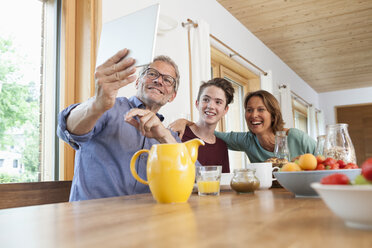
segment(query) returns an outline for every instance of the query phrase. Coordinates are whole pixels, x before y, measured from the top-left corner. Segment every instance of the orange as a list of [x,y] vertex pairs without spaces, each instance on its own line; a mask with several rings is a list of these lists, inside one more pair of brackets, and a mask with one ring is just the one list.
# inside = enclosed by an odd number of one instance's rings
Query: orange
[[317,165],[317,160],[315,156],[312,154],[308,153],[300,156],[299,161],[299,166],[304,170],[312,170],[316,169]]
[[284,165],[281,169],[281,171],[301,171],[301,169],[299,165],[295,163],[288,163]]

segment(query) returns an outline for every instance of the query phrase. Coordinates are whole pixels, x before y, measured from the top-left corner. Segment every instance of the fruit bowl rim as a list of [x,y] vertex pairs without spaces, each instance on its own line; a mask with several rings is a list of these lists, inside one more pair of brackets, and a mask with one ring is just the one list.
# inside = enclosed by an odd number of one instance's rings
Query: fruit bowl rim
[[335,173],[340,172],[353,171],[357,170],[361,171],[361,168],[357,168],[359,169],[346,169],[324,170],[311,170],[293,171],[277,171],[273,172],[275,176],[275,174],[293,174],[312,173],[318,173],[333,172]]

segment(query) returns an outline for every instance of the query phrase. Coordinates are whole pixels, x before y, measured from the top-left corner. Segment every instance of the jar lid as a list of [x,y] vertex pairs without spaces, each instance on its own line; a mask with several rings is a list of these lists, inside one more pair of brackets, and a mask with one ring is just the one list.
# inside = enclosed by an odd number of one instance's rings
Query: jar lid
[[240,168],[238,169],[234,169],[234,173],[249,172],[253,172],[251,171],[255,172],[256,170],[252,168],[253,169],[249,168]]

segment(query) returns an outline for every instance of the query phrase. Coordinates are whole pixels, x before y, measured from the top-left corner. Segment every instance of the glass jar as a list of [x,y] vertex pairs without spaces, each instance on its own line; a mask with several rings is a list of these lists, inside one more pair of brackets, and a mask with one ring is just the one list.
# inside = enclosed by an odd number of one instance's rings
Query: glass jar
[[290,153],[288,147],[288,143],[286,131],[277,131],[275,137],[275,142],[274,155],[276,158],[283,159],[290,161]]
[[321,135],[317,137],[317,144],[315,152],[315,156],[324,156],[324,146],[326,138],[326,135]]
[[334,124],[330,125],[327,125],[326,130],[326,137],[324,147],[324,157],[331,157],[337,160],[342,160],[346,163],[356,163],[356,159],[354,147],[348,132],[348,124]]
[[232,189],[238,193],[252,193],[257,189],[259,188],[260,184],[259,180],[255,175],[255,170],[253,169],[234,169],[234,174],[231,180],[230,185]]

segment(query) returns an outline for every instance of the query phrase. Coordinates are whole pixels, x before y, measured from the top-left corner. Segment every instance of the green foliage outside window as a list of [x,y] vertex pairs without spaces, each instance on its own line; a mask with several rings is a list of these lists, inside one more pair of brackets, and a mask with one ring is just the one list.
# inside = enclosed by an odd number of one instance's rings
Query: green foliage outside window
[[[39,125],[40,121],[39,94],[35,89],[37,89],[35,82],[20,82],[23,76],[17,63],[19,57],[15,48],[13,47],[11,39],[5,39],[0,36],[0,151],[6,151],[12,148],[17,150],[22,156],[21,162],[24,166],[24,173],[20,175],[8,175],[5,173],[0,173],[0,183],[15,182],[23,182],[38,181],[39,169],[39,148],[40,150]],[[20,134],[18,137],[15,133]]]

